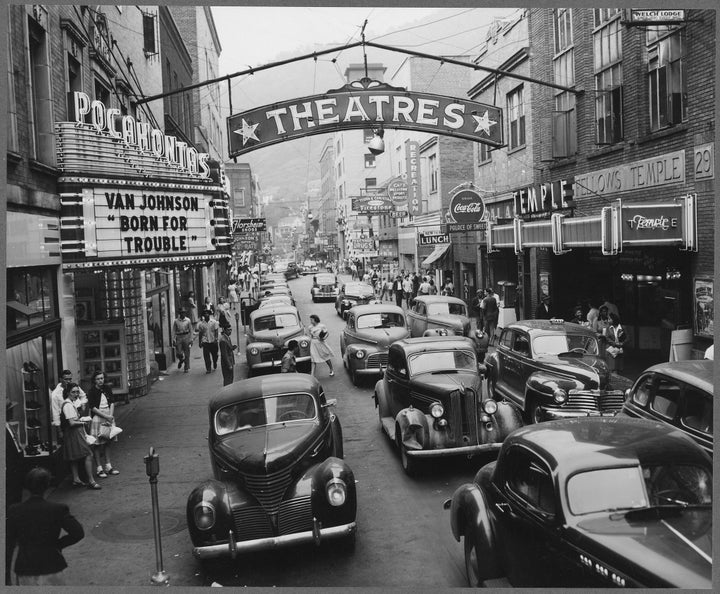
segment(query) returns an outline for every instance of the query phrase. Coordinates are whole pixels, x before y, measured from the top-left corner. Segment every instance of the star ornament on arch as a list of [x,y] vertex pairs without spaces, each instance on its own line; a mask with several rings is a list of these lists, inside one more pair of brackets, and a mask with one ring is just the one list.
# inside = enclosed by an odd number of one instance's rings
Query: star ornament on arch
[[240,129],[233,130],[234,133],[242,136],[243,144],[244,147],[249,140],[254,140],[259,142],[259,138],[256,136],[255,132],[259,124],[255,124],[251,125],[242,117],[242,125]]
[[484,114],[480,116],[473,114],[472,115],[477,125],[474,131],[476,133],[482,131],[488,136],[490,136],[490,128],[498,123],[494,120],[490,120],[488,110],[485,110]]

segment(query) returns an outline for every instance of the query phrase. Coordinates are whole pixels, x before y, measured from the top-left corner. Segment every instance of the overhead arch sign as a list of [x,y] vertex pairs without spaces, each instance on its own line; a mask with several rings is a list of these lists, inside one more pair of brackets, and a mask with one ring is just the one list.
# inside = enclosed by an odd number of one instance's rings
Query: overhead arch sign
[[413,92],[368,79],[362,79],[326,93],[269,105],[230,116],[227,120],[230,158],[267,146],[305,136],[351,129],[383,128],[390,129],[405,129],[457,137],[498,147],[503,145],[502,110],[497,107],[463,99],[427,93]]

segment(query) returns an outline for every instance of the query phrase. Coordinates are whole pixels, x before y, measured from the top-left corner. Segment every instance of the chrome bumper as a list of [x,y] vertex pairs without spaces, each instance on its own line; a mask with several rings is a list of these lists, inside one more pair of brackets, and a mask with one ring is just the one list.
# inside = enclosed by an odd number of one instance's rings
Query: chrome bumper
[[[277,359],[277,360],[261,362],[253,363],[248,363],[248,366],[253,369],[266,369],[271,368],[280,367],[282,363],[281,359]],[[310,355],[296,358],[296,363],[301,363],[308,362],[312,359]]]
[[237,542],[231,530],[229,536],[229,543],[193,547],[193,555],[199,559],[207,559],[223,557],[230,557],[234,558],[237,554],[265,550],[269,550],[289,546],[313,542],[318,545],[324,540],[341,538],[350,536],[356,532],[356,522],[326,528],[322,528],[320,523],[315,518],[313,530],[280,536]]
[[466,446],[462,446],[451,448],[447,448],[427,450],[421,450],[407,449],[406,453],[408,457],[419,458],[427,458],[446,457],[463,455],[470,456],[486,452],[499,450],[503,443],[488,443],[478,445]]
[[615,417],[620,411],[605,412],[595,411],[580,412],[578,411],[565,411],[561,409],[554,409],[541,407],[540,410],[543,421],[549,421],[554,420],[575,418],[594,417]]

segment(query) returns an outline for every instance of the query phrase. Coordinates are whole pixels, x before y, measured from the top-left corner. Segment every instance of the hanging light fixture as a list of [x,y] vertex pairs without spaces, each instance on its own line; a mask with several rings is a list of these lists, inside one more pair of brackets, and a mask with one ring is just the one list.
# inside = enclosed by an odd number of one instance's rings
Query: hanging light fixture
[[374,155],[378,155],[383,153],[385,149],[384,136],[384,130],[381,125],[379,128],[373,130],[374,135],[368,144],[368,148],[370,152]]

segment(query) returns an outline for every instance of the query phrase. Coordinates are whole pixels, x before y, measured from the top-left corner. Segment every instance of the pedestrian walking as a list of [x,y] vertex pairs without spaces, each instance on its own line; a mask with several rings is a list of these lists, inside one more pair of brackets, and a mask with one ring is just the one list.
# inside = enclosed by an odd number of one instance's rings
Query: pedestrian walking
[[239,300],[238,289],[236,282],[232,282],[228,287],[228,298],[230,306],[230,309],[235,310],[237,309]]
[[437,287],[435,284],[434,279],[430,278],[428,281],[429,287],[428,294],[431,295],[437,295],[438,292]]
[[447,296],[454,296],[454,285],[451,279],[451,278],[448,277],[445,281],[445,283],[443,289],[443,294]]
[[203,312],[203,319],[198,325],[198,337],[199,343],[203,351],[203,356],[207,375],[217,368],[219,348],[219,342],[220,326],[217,320],[213,318],[209,311]]
[[354,261],[350,266],[351,272],[351,279],[354,280],[358,280],[358,270],[357,266]]
[[320,323],[320,318],[313,313],[310,317],[310,324],[309,331],[311,338],[310,350],[311,358],[311,373],[314,377],[317,364],[325,362],[329,368],[329,375],[333,377],[334,371],[332,361],[333,353],[326,341],[329,335],[329,331],[325,325]]
[[175,347],[178,359],[178,370],[184,365],[184,372],[188,373],[190,366],[190,348],[194,338],[194,333],[192,323],[186,316],[186,310],[180,309],[178,313],[178,317],[174,320],[172,330],[173,343]]
[[288,350],[283,356],[281,362],[281,373],[291,373],[296,372],[296,358],[299,353],[299,346],[298,341],[293,339],[288,342]]
[[623,347],[627,339],[626,333],[620,323],[620,319],[616,314],[611,312],[609,315],[610,324],[607,328],[605,334],[607,346],[606,347],[606,361],[611,371],[622,371],[624,368],[624,351]]
[[189,318],[192,325],[193,331],[196,327],[198,322],[198,308],[195,299],[194,291],[190,291],[187,296],[186,301],[186,312]]
[[[63,446],[63,459],[70,463],[73,487],[85,487],[96,490],[102,488],[93,478],[92,464],[94,454],[86,439],[85,422],[80,419],[76,403],[81,394],[80,386],[70,381],[65,387],[60,416],[60,422],[64,437]],[[88,482],[82,481],[79,474],[79,465],[82,460]]]
[[25,485],[30,495],[24,502],[12,504],[7,510],[6,531],[6,584],[10,585],[10,569],[13,553],[17,547],[18,552],[14,567],[16,577],[14,585],[27,586],[49,586],[64,585],[62,572],[68,565],[61,551],[85,538],[82,526],[70,512],[67,505],[46,500],[44,496],[50,485],[51,475],[47,469],[38,466],[28,472],[25,479]]
[[231,326],[229,311],[229,305],[225,297],[220,297],[217,308],[217,317],[219,324],[222,328],[226,327]]
[[210,296],[207,296],[204,301],[203,308],[201,313],[203,314],[207,312],[212,316],[216,315],[215,314],[215,308],[213,304],[212,303]]
[[499,316],[499,312],[498,303],[491,288],[487,288],[482,302],[484,331],[489,337],[490,344],[492,345]]
[[92,416],[90,433],[96,440],[92,448],[96,466],[96,473],[99,478],[105,478],[109,475],[118,475],[119,471],[112,466],[108,450],[110,439],[102,433],[102,426],[109,423],[114,426],[114,406],[112,390],[109,385],[105,384],[105,377],[104,372],[98,370],[93,373],[91,380],[91,386],[88,392],[88,404],[90,415]]
[[482,330],[483,326],[483,308],[482,303],[484,296],[484,292],[481,288],[476,291],[476,295],[472,301],[470,306],[471,314],[476,320],[476,328]]
[[223,377],[223,387],[233,383],[234,379],[235,354],[234,351],[235,347],[231,340],[232,329],[230,325],[223,327],[219,339],[220,360]]
[[404,295],[403,282],[402,277],[399,273],[395,279],[393,283],[392,289],[395,299],[397,307],[402,307],[402,303]]
[[408,273],[403,282],[403,289],[404,297],[406,301],[406,305],[409,310],[413,296],[413,282],[411,277]]

